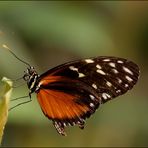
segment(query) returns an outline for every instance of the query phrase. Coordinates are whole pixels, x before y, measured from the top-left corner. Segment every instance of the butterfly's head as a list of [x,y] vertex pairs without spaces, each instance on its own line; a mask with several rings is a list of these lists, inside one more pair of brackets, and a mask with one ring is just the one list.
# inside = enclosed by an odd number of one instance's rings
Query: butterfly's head
[[23,78],[25,81],[29,81],[29,79],[35,75],[36,74],[37,74],[34,67],[30,66],[32,67],[30,67],[26,69],[28,70],[24,71],[24,75]]
[[25,70],[24,73],[23,79],[26,81],[27,81],[28,88],[31,90],[32,93],[35,89],[37,81],[38,76],[39,77],[34,67],[30,66],[31,67],[27,68],[26,72]]

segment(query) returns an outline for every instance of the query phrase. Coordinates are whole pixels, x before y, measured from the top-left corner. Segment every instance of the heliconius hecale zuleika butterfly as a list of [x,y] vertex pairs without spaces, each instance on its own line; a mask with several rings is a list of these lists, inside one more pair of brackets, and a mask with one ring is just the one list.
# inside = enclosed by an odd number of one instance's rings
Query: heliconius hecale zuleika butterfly
[[31,95],[34,91],[37,95],[37,99],[45,116],[49,118],[52,122],[59,134],[66,136],[65,127],[71,125],[78,125],[82,130],[84,127],[85,119],[90,117],[96,110],[100,105],[116,97],[125,93],[132,88],[137,83],[139,76],[139,69],[137,65],[131,61],[126,59],[115,57],[104,56],[93,58],[83,59],[66,63],[58,66],[40,75],[38,75],[35,69],[26,62],[19,58],[5,45],[2,46],[7,49],[19,60],[28,66],[23,78],[27,83],[29,90],[30,102],[31,100]]
[[131,61],[122,58],[103,56],[105,57],[99,57],[79,60],[66,63],[49,70],[41,75],[38,75],[33,66],[29,66],[23,77],[25,81],[27,81],[28,88],[30,89],[29,96],[34,92],[37,94],[37,98],[43,112],[45,116],[52,120],[53,124],[58,132],[62,135],[66,135],[65,127],[71,125],[78,125],[82,130],[84,127],[85,119],[90,117],[96,110],[100,105],[116,97],[125,93],[129,90],[133,88],[137,81],[139,77],[139,69],[137,65]]

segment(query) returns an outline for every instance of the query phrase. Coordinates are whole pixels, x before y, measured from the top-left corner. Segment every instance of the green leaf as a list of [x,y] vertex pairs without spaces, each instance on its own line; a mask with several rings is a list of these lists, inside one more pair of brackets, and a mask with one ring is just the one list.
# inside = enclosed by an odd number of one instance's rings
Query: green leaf
[[1,143],[4,131],[4,128],[7,121],[8,116],[9,102],[12,90],[12,81],[4,77],[3,77],[0,83],[0,145]]

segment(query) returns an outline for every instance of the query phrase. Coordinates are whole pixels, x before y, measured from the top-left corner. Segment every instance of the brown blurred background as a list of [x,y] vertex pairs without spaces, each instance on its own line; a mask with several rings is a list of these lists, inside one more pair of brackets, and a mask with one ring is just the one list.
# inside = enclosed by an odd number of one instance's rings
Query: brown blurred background
[[[147,91],[148,85],[148,25],[148,1],[88,1],[84,2],[52,1],[5,1],[0,1],[0,74],[1,78],[4,76],[14,79],[21,77],[26,69],[26,66],[13,57],[8,51],[3,49],[1,45],[6,44],[22,59],[27,61],[36,68],[39,74],[40,74],[53,67],[71,60],[87,57],[107,55],[122,57],[135,61],[139,66],[141,70],[141,76],[139,81],[132,91],[109,102],[102,106],[87,122],[85,129],[81,130],[77,127],[67,127],[67,137],[63,137],[58,134],[48,119],[43,114],[36,99],[36,95],[32,96],[33,101],[29,103],[16,108],[9,113],[9,119],[7,123],[2,146],[37,146],[65,147],[76,146],[90,147],[97,146],[104,147],[117,146],[130,147],[141,146],[148,146],[148,95]],[[27,95],[28,91],[26,84],[13,90],[13,94],[12,98]],[[20,100],[11,102],[11,107],[21,101]],[[23,81],[13,84],[20,85]]]

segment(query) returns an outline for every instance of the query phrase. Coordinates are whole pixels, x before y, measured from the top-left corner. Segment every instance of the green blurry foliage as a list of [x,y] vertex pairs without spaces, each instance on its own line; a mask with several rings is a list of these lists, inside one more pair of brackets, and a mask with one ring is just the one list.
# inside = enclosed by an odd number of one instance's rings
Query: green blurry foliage
[[[147,140],[148,132],[148,119],[146,115],[148,111],[147,107],[148,99],[146,88],[148,88],[147,67],[147,45],[148,15],[147,11],[148,7],[148,2],[144,1],[96,1],[87,1],[83,2],[73,1],[72,2],[64,1],[0,1],[0,45],[5,44],[13,50],[19,57],[33,65],[40,74],[50,68],[68,61],[85,57],[108,55],[117,56],[131,59],[137,63],[141,70],[141,77],[139,82],[133,90],[125,95],[118,98],[102,106],[87,122],[86,128],[82,131],[75,127],[67,129],[68,136],[65,138],[61,137],[57,134],[50,121],[44,117],[36,100],[36,95],[32,95],[33,102],[23,105],[13,110],[9,115],[9,123],[5,131],[4,140],[4,146],[84,146],[133,146],[148,146]],[[22,76],[27,67],[15,59],[9,52],[0,47],[0,75],[9,77],[14,79]],[[12,98],[28,95],[28,90],[26,84],[13,90]],[[20,102],[26,101],[27,98],[23,100],[14,101],[11,105],[12,106]],[[23,81],[18,81],[15,85],[23,84]]]
[[5,125],[7,121],[8,116],[9,104],[10,99],[11,95],[12,87],[12,81],[11,81],[8,79],[4,77],[3,78],[0,83],[0,144],[1,144],[4,132]]

